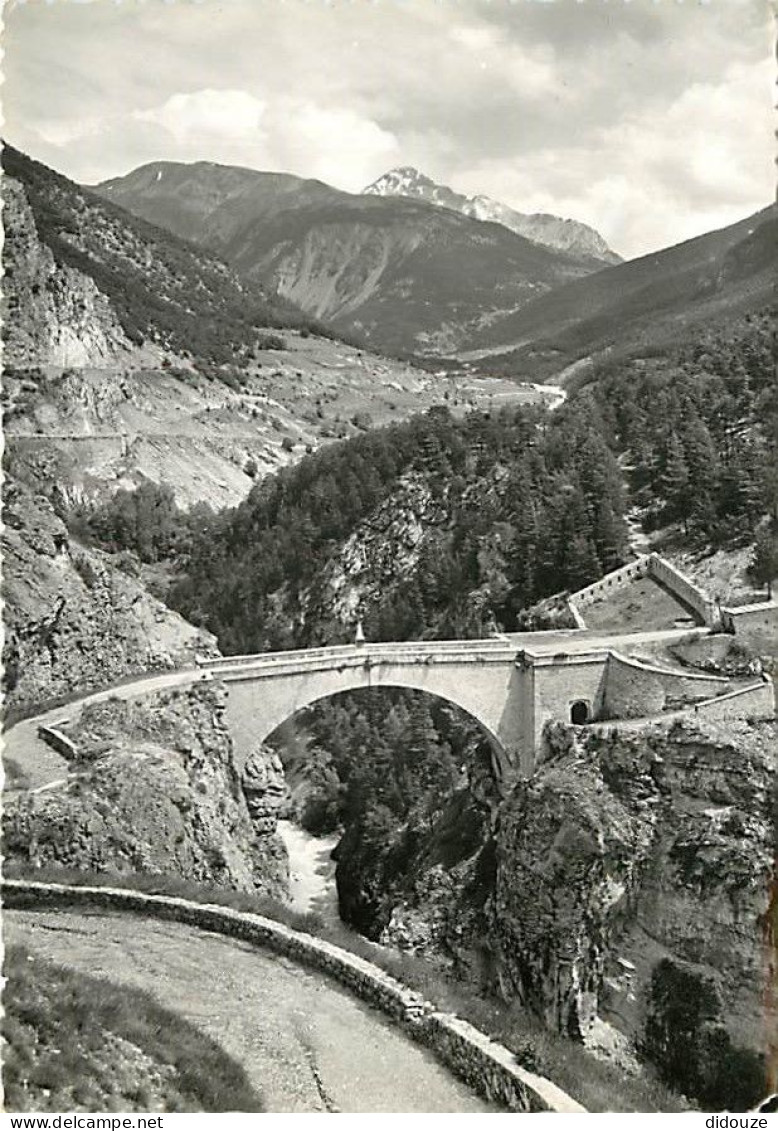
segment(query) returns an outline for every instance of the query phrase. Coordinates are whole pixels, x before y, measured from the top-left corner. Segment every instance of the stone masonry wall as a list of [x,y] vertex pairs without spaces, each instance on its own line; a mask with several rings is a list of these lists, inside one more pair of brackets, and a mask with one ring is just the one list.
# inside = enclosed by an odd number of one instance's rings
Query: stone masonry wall
[[618,718],[643,717],[657,714],[669,707],[682,705],[687,702],[701,701],[717,695],[728,689],[728,681],[721,677],[676,672],[641,663],[611,652],[607,665],[602,710],[602,718]]
[[658,554],[651,554],[649,558],[649,572],[652,577],[661,582],[685,604],[692,608],[706,625],[713,626],[718,618],[718,614],[714,602],[686,577]]
[[728,608],[722,609],[722,626],[724,630],[736,633],[743,629],[757,629],[778,631],[778,600],[734,608]]
[[608,574],[603,578],[572,595],[570,599],[571,608],[579,610],[639,578],[649,576],[660,582],[682,602],[693,610],[703,623],[711,626],[715,624],[718,615],[714,602],[678,570],[658,554],[652,553],[643,556]]
[[691,722],[701,722],[705,720],[725,721],[755,719],[761,720],[775,718],[776,706],[774,687],[771,680],[763,679],[758,683],[753,684],[680,710],[663,712],[649,711],[641,717],[623,717],[606,721],[596,721],[587,725],[587,729],[602,732],[610,730],[617,732],[641,731],[648,723],[664,723],[685,719]]
[[650,571],[650,555],[645,555],[611,572],[604,577],[572,595],[570,599],[571,603],[579,609],[609,594],[614,590],[639,578],[646,576]]

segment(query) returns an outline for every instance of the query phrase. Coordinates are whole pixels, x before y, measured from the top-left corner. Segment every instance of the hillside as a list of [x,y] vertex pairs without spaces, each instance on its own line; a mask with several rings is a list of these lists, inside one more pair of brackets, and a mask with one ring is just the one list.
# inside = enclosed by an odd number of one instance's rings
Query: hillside
[[246,280],[275,290],[310,314],[328,322],[343,332],[357,332],[374,348],[402,353],[440,353],[465,347],[480,328],[549,289],[603,266],[595,256],[544,247],[499,225],[477,222],[463,214],[405,197],[349,195],[317,182],[200,162],[188,166],[161,161],[97,186],[95,192],[144,218],[165,225],[180,236],[189,236],[228,261]]
[[[204,501],[216,507],[238,502],[250,490],[254,477],[299,459],[307,450],[447,401],[455,412],[492,399],[536,399],[538,394],[510,383],[456,379],[443,382],[405,364],[381,358],[330,337],[285,302],[240,279],[222,261],[77,186],[7,146],[4,152],[4,308],[5,378],[3,389],[8,460],[20,462],[43,482],[57,481],[63,493],[83,501],[147,479],[168,482],[183,505]],[[286,323],[282,336],[264,327]],[[274,180],[280,193],[290,178]]]
[[721,320],[760,310],[771,302],[778,252],[776,209],[772,206],[733,225],[562,286],[502,319],[496,319],[478,335],[477,349],[461,355],[479,369],[539,379],[557,377],[591,359],[616,358],[670,348],[699,329],[715,325]]
[[568,253],[601,260],[603,264],[621,263],[621,257],[611,250],[598,232],[582,222],[545,213],[522,213],[484,195],[466,196],[434,181],[414,168],[406,166],[390,170],[362,190],[364,194],[382,196],[401,196],[422,199],[439,206],[451,209],[478,220],[502,224],[510,230],[533,241]]
[[[107,301],[126,341],[135,345],[152,342],[177,354],[219,364],[234,359],[236,350],[250,350],[263,343],[259,329],[304,322],[298,311],[269,292],[238,278],[226,264],[168,233],[130,215],[7,145],[3,147],[2,163],[10,188],[3,219],[15,240],[9,252],[18,261],[8,263],[15,286],[7,299],[9,316],[5,332],[8,363],[18,363],[24,350],[22,334],[29,338],[51,313],[59,291],[66,288],[67,274],[73,271],[87,277]],[[27,260],[14,249],[30,238],[26,205],[31,209],[41,250],[36,261]]]
[[376,431],[306,458],[297,466],[259,484],[240,507],[223,514],[193,542],[179,563],[181,575],[168,598],[185,616],[214,630],[226,652],[242,652],[334,642],[351,637],[358,615],[371,639],[449,638],[485,635],[498,623],[514,628],[518,614],[539,597],[584,584],[620,562],[625,543],[621,473],[591,419],[558,409],[541,435],[534,410],[508,409],[492,414],[473,413],[459,422],[445,410],[436,409],[405,424]]
[[46,499],[20,481],[6,477],[4,486],[3,575],[4,623],[3,690],[6,709],[26,711],[48,700],[66,698],[76,691],[105,686],[134,673],[172,668],[192,663],[195,654],[215,652],[214,638],[194,628],[147,592],[136,574],[123,571],[115,559],[77,543]]
[[645,530],[674,534],[676,549],[704,551],[717,547],[750,546],[762,519],[778,516],[778,392],[775,379],[774,334],[772,312],[768,309],[730,321],[691,338],[681,347],[662,356],[596,364],[590,381],[582,387],[578,399],[594,399],[613,449],[620,453]]

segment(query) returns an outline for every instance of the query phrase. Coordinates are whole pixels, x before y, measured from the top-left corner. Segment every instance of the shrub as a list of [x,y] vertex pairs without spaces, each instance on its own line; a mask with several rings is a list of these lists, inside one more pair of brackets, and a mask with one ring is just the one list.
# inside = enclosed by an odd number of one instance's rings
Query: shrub
[[286,350],[287,344],[284,338],[277,334],[262,334],[257,341],[257,348],[261,350]]
[[79,575],[88,589],[92,589],[97,581],[99,575],[92,564],[86,556],[82,555],[78,555],[73,558],[73,563]]
[[354,414],[351,419],[351,423],[360,430],[365,431],[372,427],[373,421],[371,414],[366,411],[361,411]]
[[718,1022],[719,1002],[712,982],[695,971],[663,958],[653,970],[649,995],[649,1008],[641,1050],[656,1065],[662,1079],[675,1090],[697,1098],[705,1109],[744,1111],[753,1106],[766,1091],[764,1058],[750,1050],[734,1046],[728,1033]]

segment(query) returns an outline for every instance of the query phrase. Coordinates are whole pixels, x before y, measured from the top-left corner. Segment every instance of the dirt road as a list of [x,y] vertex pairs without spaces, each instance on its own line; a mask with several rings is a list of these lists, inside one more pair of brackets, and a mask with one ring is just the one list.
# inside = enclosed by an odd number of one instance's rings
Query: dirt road
[[4,913],[5,943],[25,943],[33,953],[61,965],[148,991],[162,1004],[202,1028],[242,1065],[271,1112],[484,1112],[493,1110],[387,1021],[326,978],[250,945],[197,929],[126,914],[8,911]]

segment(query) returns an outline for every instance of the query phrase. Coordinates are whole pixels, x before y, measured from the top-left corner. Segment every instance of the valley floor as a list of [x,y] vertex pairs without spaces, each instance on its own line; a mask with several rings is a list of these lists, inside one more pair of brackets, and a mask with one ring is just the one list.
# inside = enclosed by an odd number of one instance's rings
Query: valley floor
[[160,1004],[200,1027],[245,1069],[253,1086],[261,1093],[268,1112],[484,1112],[493,1110],[445,1071],[426,1050],[419,1048],[381,1017],[322,976],[236,940],[178,925],[125,915],[11,911],[4,915],[5,944],[23,943],[34,955],[59,965],[150,992]]

